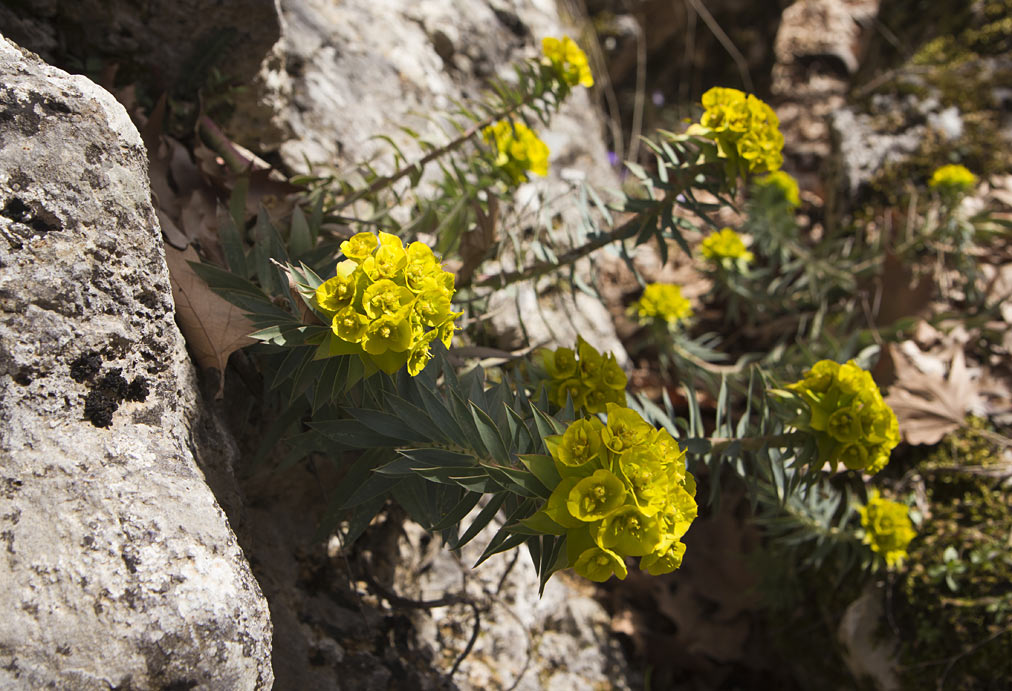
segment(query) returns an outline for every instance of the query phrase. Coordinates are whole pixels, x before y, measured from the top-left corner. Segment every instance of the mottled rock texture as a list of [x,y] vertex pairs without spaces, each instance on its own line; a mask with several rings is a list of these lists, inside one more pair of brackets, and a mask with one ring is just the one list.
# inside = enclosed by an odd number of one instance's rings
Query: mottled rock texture
[[151,203],[146,154],[137,130],[112,96],[83,77],[71,77],[0,37],[0,545],[0,688],[110,689],[255,689],[272,687],[271,628],[267,604],[198,463],[219,469],[228,465],[234,447],[202,404],[192,366],[175,323],[160,232]]
[[[395,576],[395,588],[417,600],[431,600],[455,593],[476,605],[481,617],[475,646],[462,662],[452,680],[462,689],[513,689],[520,691],[591,689],[622,691],[632,687],[627,664],[617,640],[611,633],[611,618],[595,598],[594,585],[568,572],[554,575],[539,598],[537,574],[526,547],[493,556],[478,567],[472,567],[500,526],[493,522],[457,554],[438,548],[438,541],[428,542],[420,528],[409,523],[400,544],[400,565]],[[475,627],[473,607],[463,603],[415,614],[419,642],[434,651],[437,666],[449,671],[467,645]]]
[[132,74],[141,69],[149,86],[189,92],[201,86],[213,66],[226,76],[245,82],[256,74],[265,56],[280,36],[281,26],[276,0],[75,0],[16,0],[0,4],[0,31],[10,39],[37,52],[49,62],[73,59],[81,66],[95,58],[116,64]]

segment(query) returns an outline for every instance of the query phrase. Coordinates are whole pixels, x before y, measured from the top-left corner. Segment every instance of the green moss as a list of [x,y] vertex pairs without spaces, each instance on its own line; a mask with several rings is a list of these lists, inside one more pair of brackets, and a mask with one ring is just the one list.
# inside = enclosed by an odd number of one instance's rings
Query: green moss
[[1012,533],[1012,498],[996,479],[968,470],[1000,464],[999,450],[986,435],[985,422],[972,418],[967,429],[946,439],[919,467],[931,509],[909,551],[908,569],[896,585],[896,622],[902,633],[901,665],[904,688],[912,689],[933,688],[944,673],[948,689],[997,689],[1012,677],[1012,659],[1007,652],[1012,648],[1012,548],[1007,541]]

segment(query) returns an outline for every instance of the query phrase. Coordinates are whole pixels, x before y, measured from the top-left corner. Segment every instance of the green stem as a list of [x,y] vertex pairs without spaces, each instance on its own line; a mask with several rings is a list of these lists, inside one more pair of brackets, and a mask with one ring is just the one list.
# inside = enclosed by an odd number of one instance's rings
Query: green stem
[[198,130],[202,138],[209,147],[221,156],[231,173],[240,174],[248,172],[252,169],[254,162],[236,150],[229,139],[213,121],[207,115],[202,115],[198,121]]
[[334,212],[336,213],[362,198],[383,190],[417,170],[424,168],[427,164],[440,157],[457,149],[482,130],[496,122],[511,115],[521,108],[529,105],[534,101],[542,97],[544,93],[534,93],[526,95],[522,100],[495,113],[476,123],[448,143],[432,151],[418,160],[401,168],[390,175],[377,178],[368,187],[353,194],[335,207]]
[[[572,264],[599,249],[614,242],[628,239],[636,235],[643,226],[660,213],[659,208],[644,215],[637,214],[621,225],[606,233],[597,236],[583,245],[573,248],[557,257],[557,262],[539,261],[525,268],[488,277],[472,282],[463,282],[457,286],[458,290],[469,287],[492,287],[500,289],[517,282],[541,277],[562,267]],[[664,205],[664,200],[658,200],[659,207]]]
[[804,432],[791,432],[772,435],[768,435],[753,437],[746,437],[738,439],[730,438],[703,438],[711,444],[711,452],[721,453],[737,441],[744,451],[755,451],[768,446],[780,448],[790,448],[798,446],[804,443],[806,436]]

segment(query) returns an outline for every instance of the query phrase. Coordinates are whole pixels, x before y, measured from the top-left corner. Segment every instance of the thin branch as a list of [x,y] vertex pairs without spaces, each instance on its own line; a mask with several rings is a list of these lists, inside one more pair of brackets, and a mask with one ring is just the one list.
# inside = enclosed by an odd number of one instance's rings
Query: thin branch
[[521,108],[528,105],[542,95],[531,93],[517,103],[491,115],[473,125],[457,137],[441,147],[435,149],[420,159],[399,169],[390,175],[377,178],[368,187],[353,194],[335,207],[334,212],[340,211],[356,201],[386,188],[417,170],[421,170],[429,163],[444,155],[457,149],[479,132],[499,120],[508,117]]
[[746,437],[738,439],[730,438],[709,438],[703,440],[709,442],[711,446],[710,452],[721,453],[735,443],[739,443],[744,451],[756,451],[766,447],[791,448],[803,444],[807,438],[804,432],[792,432],[782,434],[753,437]]
[[390,603],[391,607],[403,609],[431,609],[459,604],[464,604],[471,607],[474,617],[474,623],[471,635],[464,649],[457,657],[448,674],[448,678],[452,678],[463,662],[473,649],[480,631],[480,609],[475,601],[463,593],[447,595],[441,598],[430,600],[416,600],[400,596],[378,582],[370,573],[371,569],[368,564],[362,571],[362,576],[371,590]]
[[621,225],[606,233],[598,235],[585,244],[574,248],[558,256],[558,262],[539,261],[523,269],[486,277],[472,283],[467,282],[457,286],[458,290],[469,287],[488,287],[501,288],[520,281],[538,278],[566,265],[572,264],[599,249],[613,242],[625,240],[635,236],[644,225],[657,215],[658,210],[645,215],[637,214]]

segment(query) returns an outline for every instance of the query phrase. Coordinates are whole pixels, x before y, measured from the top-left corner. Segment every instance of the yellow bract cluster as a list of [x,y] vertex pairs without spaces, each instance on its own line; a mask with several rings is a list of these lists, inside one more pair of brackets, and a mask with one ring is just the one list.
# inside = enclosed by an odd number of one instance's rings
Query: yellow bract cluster
[[623,580],[628,573],[623,558],[627,556],[641,557],[640,568],[654,575],[669,573],[680,566],[686,546],[680,541],[697,514],[694,479],[685,469],[685,453],[667,431],[654,428],[633,410],[609,402],[607,406],[607,424],[596,418],[575,420],[562,435],[548,436],[545,441],[561,480],[555,488],[538,518],[549,523],[557,534],[566,534],[568,563],[580,574],[593,581],[605,581],[614,574]]
[[568,86],[580,85],[589,88],[594,85],[593,77],[584,51],[571,39],[566,35],[561,39],[547,37],[542,40],[543,53],[549,64],[553,67]]
[[647,285],[640,299],[631,305],[630,312],[636,315],[641,322],[662,321],[673,324],[691,317],[693,313],[690,302],[682,295],[680,287],[676,285],[652,283]]
[[945,192],[964,193],[969,191],[976,183],[977,177],[963,165],[949,164],[936,169],[929,181],[929,187]]
[[872,550],[882,556],[890,568],[901,564],[907,555],[907,547],[917,534],[909,517],[908,507],[904,504],[881,498],[879,490],[872,490],[867,506],[859,508],[862,526],[865,532],[864,542],[870,545]]
[[571,397],[575,409],[595,414],[604,412],[608,403],[624,404],[627,377],[611,353],[603,355],[578,336],[577,349],[563,348],[541,351],[542,362],[550,379],[548,383],[549,401],[560,407],[565,406],[567,397]]
[[496,156],[494,163],[506,173],[515,185],[527,180],[527,171],[542,176],[547,175],[548,167],[549,150],[546,144],[538,138],[536,134],[523,123],[501,120],[483,129],[483,139],[495,148]]
[[834,471],[841,460],[848,469],[876,473],[888,463],[891,450],[899,443],[898,421],[892,410],[885,402],[871,375],[851,361],[841,364],[828,360],[821,360],[805,373],[805,378],[786,387],[797,393],[810,409],[809,427],[815,434],[818,445],[820,462],[830,462]]
[[740,171],[744,173],[757,174],[776,171],[782,166],[782,151],[784,140],[779,128],[779,119],[769,105],[753,95],[732,88],[714,87],[703,94],[701,101],[705,111],[700,121],[701,129],[691,133],[699,133],[716,141],[722,154],[731,159],[738,159]]
[[756,180],[755,183],[759,188],[776,190],[781,198],[791,207],[796,207],[800,206],[800,200],[799,187],[797,181],[790,175],[783,171],[779,170],[771,173]]
[[341,251],[347,258],[336,265],[336,276],[320,284],[315,293],[316,306],[330,319],[333,333],[337,338],[331,345],[330,355],[358,354],[391,375],[406,364],[411,375],[417,375],[429,361],[431,343],[438,337],[448,348],[455,328],[454,320],[462,314],[451,311],[454,282],[453,274],[446,272],[429,247],[420,242],[413,242],[406,249],[398,236],[382,232],[377,236],[371,233],[360,233],[341,243]]
[[735,264],[747,264],[754,259],[753,253],[746,248],[740,236],[732,228],[726,227],[717,232],[712,233],[703,240],[700,247],[703,257],[713,262],[718,263],[728,268]]

